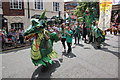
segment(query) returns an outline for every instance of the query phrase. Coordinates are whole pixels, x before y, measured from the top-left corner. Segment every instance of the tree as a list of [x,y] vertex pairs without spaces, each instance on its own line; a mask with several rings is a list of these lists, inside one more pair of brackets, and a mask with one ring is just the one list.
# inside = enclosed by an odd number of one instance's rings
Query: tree
[[99,11],[99,3],[97,2],[79,2],[79,5],[77,6],[75,12],[74,10],[74,15],[78,18],[79,17],[83,17],[83,15],[86,9],[89,8],[87,9],[91,12],[92,11],[92,7],[96,8],[96,13],[95,11],[97,19],[99,16],[98,17]]

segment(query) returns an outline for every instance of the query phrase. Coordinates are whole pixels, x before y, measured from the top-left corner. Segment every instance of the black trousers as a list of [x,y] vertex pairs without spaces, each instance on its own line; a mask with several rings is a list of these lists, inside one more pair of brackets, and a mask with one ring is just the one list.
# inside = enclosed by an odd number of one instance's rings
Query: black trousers
[[68,50],[67,52],[70,53],[72,49],[71,48],[72,43],[67,42]]
[[92,42],[93,42],[93,38],[94,38],[92,35],[91,33],[89,43]]
[[76,37],[75,35],[75,45],[78,39],[78,45],[79,43],[80,37]]
[[25,43],[24,42],[24,37],[21,35],[19,35],[19,39],[21,44]]
[[64,49],[66,49],[66,45],[65,44],[66,38],[61,38],[62,46],[63,44]]
[[117,30],[114,30],[114,35],[117,35]]
[[86,35],[83,35],[84,41],[85,44],[87,40],[86,38]]

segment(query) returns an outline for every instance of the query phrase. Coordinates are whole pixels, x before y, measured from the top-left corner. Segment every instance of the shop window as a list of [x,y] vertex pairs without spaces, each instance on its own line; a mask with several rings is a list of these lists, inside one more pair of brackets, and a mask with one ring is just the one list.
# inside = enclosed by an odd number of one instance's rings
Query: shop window
[[11,29],[13,29],[20,30],[18,29],[23,28],[23,23],[12,23],[11,25]]

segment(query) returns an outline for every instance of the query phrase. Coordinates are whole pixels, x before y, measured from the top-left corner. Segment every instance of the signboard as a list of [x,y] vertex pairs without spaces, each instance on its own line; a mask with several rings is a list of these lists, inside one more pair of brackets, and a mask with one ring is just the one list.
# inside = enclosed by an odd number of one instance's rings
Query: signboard
[[112,6],[112,0],[99,0],[99,2],[100,14],[98,26],[101,30],[105,30],[110,27],[111,16]]

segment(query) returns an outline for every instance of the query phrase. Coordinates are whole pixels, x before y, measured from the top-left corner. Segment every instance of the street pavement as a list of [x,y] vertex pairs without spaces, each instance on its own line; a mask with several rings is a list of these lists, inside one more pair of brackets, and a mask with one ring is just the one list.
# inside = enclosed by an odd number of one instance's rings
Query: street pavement
[[[31,61],[30,56],[30,47],[27,47],[19,50],[14,50],[6,52],[3,52],[2,57],[2,77],[5,78],[118,78],[118,49],[120,46],[118,46],[119,41],[118,38],[120,35],[117,36],[111,35],[108,33],[106,37],[106,40],[101,49],[96,49],[94,46],[94,44],[87,44],[82,41],[81,39],[80,44],[81,45],[72,45],[72,53],[69,54],[65,56],[64,54],[62,57],[62,45],[60,41],[56,43],[54,43],[54,49],[58,54],[58,58],[54,59],[54,63],[53,65],[49,65],[47,72],[41,72],[41,66],[37,66],[35,67]],[[74,40],[73,38],[73,42],[74,44]]]

